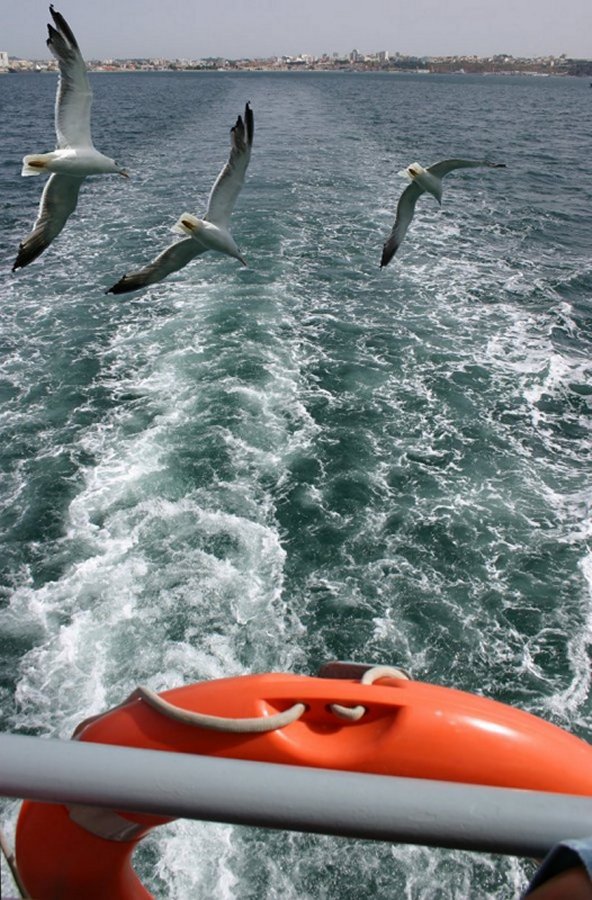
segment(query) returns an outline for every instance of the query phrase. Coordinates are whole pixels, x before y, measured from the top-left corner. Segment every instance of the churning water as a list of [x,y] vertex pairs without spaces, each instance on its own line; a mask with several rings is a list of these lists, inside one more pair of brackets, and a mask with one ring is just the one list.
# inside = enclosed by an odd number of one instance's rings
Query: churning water
[[[21,156],[53,148],[53,76],[13,75],[0,80],[3,135],[1,158],[0,417],[1,716],[3,730],[68,738],[78,721],[121,701],[140,682],[158,690],[213,677],[272,670],[312,673],[332,658],[401,664],[416,678],[472,690],[535,712],[586,738],[592,738],[589,652],[592,630],[591,459],[592,340],[591,91],[578,79],[287,74],[153,74],[93,76],[96,145],[129,169],[132,179],[90,178],[63,233],[36,263],[12,275],[17,244],[34,221],[42,180],[19,178]],[[143,881],[158,897],[275,899],[516,897],[531,868],[525,861],[181,821],[151,834],[137,855]],[[256,130],[251,166],[233,218],[233,231],[250,267],[210,253],[147,291],[116,298],[103,292],[125,272],[148,261],[170,241],[169,228],[185,209],[199,214],[228,151],[228,130],[250,99]],[[404,184],[395,172],[416,159],[426,165],[451,155],[505,161],[507,169],[458,171],[447,177],[442,208],[422,196],[405,242],[390,267],[379,271],[380,251]],[[3,821],[14,821],[16,805],[6,803]]]

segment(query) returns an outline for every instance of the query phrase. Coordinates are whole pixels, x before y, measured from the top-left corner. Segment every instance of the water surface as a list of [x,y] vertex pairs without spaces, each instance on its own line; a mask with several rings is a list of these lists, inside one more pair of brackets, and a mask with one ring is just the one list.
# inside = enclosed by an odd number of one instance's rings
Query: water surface
[[[43,181],[19,176],[22,154],[52,149],[54,76],[13,75],[0,79],[0,109],[7,126],[1,151],[0,418],[1,716],[4,730],[66,738],[81,719],[121,701],[139,682],[158,690],[202,679],[268,670],[312,673],[330,658],[401,664],[417,678],[476,692],[520,706],[590,739],[592,708],[589,697],[592,563],[590,551],[592,245],[589,86],[577,79],[333,74],[149,74],[93,75],[95,144],[129,169],[132,179],[90,179],[65,230],[38,262],[12,275],[16,246],[34,221]],[[138,852],[141,876],[157,897],[274,898],[515,898],[532,865],[511,859],[182,822],[153,833]],[[200,213],[227,153],[229,128],[250,99],[257,129],[249,174],[233,218],[233,231],[250,267],[210,253],[147,291],[118,298],[103,292],[126,271],[149,260],[171,240],[169,229],[184,210]],[[456,172],[446,179],[443,207],[423,196],[405,243],[388,269],[377,267],[404,182],[395,173],[405,165],[459,155],[505,162],[507,169]],[[15,805],[5,803],[3,820],[13,822]]]

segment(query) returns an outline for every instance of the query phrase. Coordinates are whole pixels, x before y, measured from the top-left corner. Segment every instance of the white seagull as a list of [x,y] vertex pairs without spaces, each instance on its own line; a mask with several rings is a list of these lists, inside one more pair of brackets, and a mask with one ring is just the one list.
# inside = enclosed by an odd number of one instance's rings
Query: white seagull
[[184,213],[171,230],[186,237],[182,240],[173,243],[149,264],[140,270],[127,273],[105,293],[119,294],[139,289],[162,280],[168,275],[181,269],[197,256],[209,250],[213,250],[230,255],[246,265],[237,245],[229,230],[231,215],[244,181],[250,158],[254,132],[254,116],[248,102],[244,112],[244,119],[239,115],[235,124],[231,129],[231,147],[229,159],[218,176],[211,190],[205,215],[200,219],[189,213]]
[[62,15],[50,5],[49,9],[56,27],[48,24],[47,46],[59,64],[59,76],[55,107],[55,126],[57,137],[57,149],[49,153],[26,155],[23,160],[22,176],[52,173],[42,194],[38,215],[31,233],[21,242],[13,270],[27,265],[39,256],[62,230],[68,218],[75,209],[81,184],[87,176],[98,174],[117,174],[127,177],[127,173],[113,160],[98,152],[93,146],[90,128],[90,115],[92,95],[85,64],[73,32]]
[[410,179],[410,183],[401,195],[397,208],[396,219],[392,231],[383,248],[380,267],[386,266],[393,257],[404,238],[413,217],[417,199],[425,192],[432,194],[440,205],[442,196],[442,178],[453,170],[460,168],[486,167],[499,168],[506,165],[481,160],[449,159],[435,163],[426,169],[416,162],[398,173]]

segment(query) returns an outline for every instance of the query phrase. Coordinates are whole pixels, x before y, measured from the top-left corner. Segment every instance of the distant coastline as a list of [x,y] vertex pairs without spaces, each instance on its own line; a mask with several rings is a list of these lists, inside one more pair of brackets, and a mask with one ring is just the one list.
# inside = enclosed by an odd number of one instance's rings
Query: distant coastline
[[[516,75],[592,76],[592,60],[568,58],[564,55],[557,57],[517,58],[503,54],[487,57],[467,56],[439,57],[417,57],[398,54],[391,56],[385,51],[365,56],[354,49],[346,58],[335,54],[316,57],[307,55],[231,60],[220,57],[201,59],[175,59],[153,58],[90,60],[87,67],[93,72],[184,71],[256,71],[375,72],[394,73]],[[3,52],[1,59],[0,72],[50,72],[58,70],[54,60],[34,60],[14,58]]]

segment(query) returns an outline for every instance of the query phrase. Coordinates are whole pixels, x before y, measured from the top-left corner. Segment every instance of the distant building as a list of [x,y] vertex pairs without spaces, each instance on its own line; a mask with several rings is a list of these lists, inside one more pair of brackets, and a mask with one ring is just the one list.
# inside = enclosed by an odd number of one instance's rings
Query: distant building
[[8,53],[5,51],[0,51],[0,71],[7,70],[9,65]]

